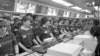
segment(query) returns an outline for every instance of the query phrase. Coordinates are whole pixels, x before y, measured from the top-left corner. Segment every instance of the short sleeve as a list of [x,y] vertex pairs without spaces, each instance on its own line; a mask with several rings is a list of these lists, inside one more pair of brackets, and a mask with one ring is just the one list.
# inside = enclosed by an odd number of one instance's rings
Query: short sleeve
[[15,36],[12,34],[8,37],[11,37],[13,42],[12,44],[16,45],[17,44],[17,40]]
[[15,38],[16,38],[17,43],[19,43],[21,40],[21,36],[19,31],[18,33]]
[[93,36],[94,34],[93,26],[90,30],[90,32]]
[[44,30],[40,28],[38,28],[35,30],[35,34],[39,36],[44,33]]

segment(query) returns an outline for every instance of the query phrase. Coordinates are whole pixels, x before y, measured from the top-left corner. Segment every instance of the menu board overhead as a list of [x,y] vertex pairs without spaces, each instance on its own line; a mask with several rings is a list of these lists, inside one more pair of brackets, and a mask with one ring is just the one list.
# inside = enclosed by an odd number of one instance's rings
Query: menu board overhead
[[74,18],[76,18],[77,14],[78,13],[74,13]]
[[74,18],[74,13],[71,12],[70,15],[71,18]]
[[47,15],[53,15],[53,8],[48,8]]
[[67,11],[64,11],[63,17],[67,17]]
[[79,18],[82,18],[82,14],[80,14]]
[[27,12],[25,13],[30,13],[34,14],[35,13],[36,5],[35,4],[31,4],[29,3],[27,8]]
[[43,14],[47,14],[48,7],[44,6],[43,6],[41,10],[42,15]]
[[[85,16],[86,15],[81,15],[77,13],[74,12],[61,9],[53,8],[55,7],[43,6],[43,5],[30,2],[22,0],[16,0],[17,2],[16,1],[16,6],[15,10],[16,8],[15,12],[24,13],[29,13],[36,14],[40,14],[52,16],[57,16],[64,17],[77,18],[84,18]],[[11,1],[14,5],[15,3],[14,4],[15,0],[14,0],[0,0],[0,6],[2,2],[2,1]],[[11,8],[10,6],[9,8]],[[3,2],[4,3],[6,2]],[[6,5],[7,4],[5,4],[5,5]],[[1,9],[1,8],[0,7],[0,9]],[[13,10],[14,10],[14,9],[13,8]],[[92,17],[92,16],[91,15],[91,17]]]
[[58,10],[58,16],[63,16],[64,12],[64,10]]
[[90,14],[92,15],[89,15],[89,18],[94,18],[94,15]]
[[53,9],[53,16],[57,16],[58,10],[57,9]]
[[14,11],[15,1],[16,0],[0,0],[0,10],[13,11]]
[[77,12],[76,18],[79,18],[80,14],[78,13]]
[[16,7],[16,12],[26,13],[26,10],[28,6],[28,3],[23,1],[18,1]]
[[85,18],[88,18],[88,15],[85,15]]
[[67,11],[67,13],[66,17],[69,17],[70,13],[70,12]]
[[42,11],[42,7],[44,7],[40,5],[36,5],[36,13],[41,13]]
[[71,13],[70,11],[69,16],[71,18],[72,11]]

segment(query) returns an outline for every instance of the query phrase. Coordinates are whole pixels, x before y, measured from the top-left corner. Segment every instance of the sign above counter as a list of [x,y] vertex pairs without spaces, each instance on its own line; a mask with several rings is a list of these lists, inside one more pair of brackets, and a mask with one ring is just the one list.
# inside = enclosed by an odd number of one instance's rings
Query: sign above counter
[[0,10],[9,11],[14,11],[15,1],[16,0],[0,0]]

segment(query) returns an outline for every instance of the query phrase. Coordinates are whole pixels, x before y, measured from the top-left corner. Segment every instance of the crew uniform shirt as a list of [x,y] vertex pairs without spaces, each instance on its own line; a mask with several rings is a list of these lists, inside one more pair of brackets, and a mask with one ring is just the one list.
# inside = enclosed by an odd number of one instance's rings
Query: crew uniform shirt
[[35,40],[34,36],[34,32],[33,34],[32,28],[31,28],[27,30],[26,30],[21,27],[18,32],[19,32],[19,37],[17,37],[18,42],[21,42],[26,48],[30,48],[34,46],[35,44],[33,41],[34,38]]
[[1,37],[0,38],[0,56],[4,56],[8,54],[13,54],[14,50],[14,45],[16,45],[17,44],[16,39],[16,37],[15,39],[13,35],[9,33],[10,34],[5,35],[7,36]]
[[100,26],[96,26],[92,27],[90,31],[93,36],[100,36]]
[[100,26],[93,26],[90,31],[91,34],[95,37],[96,36],[98,43],[96,47],[95,53],[98,54],[96,53],[100,53],[99,50],[100,52]]
[[60,35],[60,31],[57,26],[53,26],[52,29],[51,29],[54,36],[57,37]]
[[39,23],[40,22],[34,21],[33,20],[32,25],[34,30],[40,26]]
[[21,22],[15,22],[15,23],[11,25],[11,30],[14,34],[15,36],[17,33],[19,32],[17,32],[21,25]]
[[51,33],[49,29],[46,27],[42,27],[44,26],[37,28],[36,33],[37,37],[38,35],[41,41],[44,41],[44,39],[49,38],[51,37],[50,33]]

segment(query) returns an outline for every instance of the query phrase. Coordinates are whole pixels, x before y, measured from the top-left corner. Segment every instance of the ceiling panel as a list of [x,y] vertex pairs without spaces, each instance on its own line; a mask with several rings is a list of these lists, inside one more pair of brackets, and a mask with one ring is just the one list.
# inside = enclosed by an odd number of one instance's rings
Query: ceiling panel
[[91,7],[88,7],[86,4],[87,0],[71,0],[72,2],[71,3],[75,4],[75,5],[80,7],[84,9],[88,9],[92,11],[95,9]]
[[[73,9],[62,5],[51,1],[52,0],[33,0],[44,4],[50,5],[55,7],[59,7],[60,8],[69,10],[79,12],[81,11],[75,10]],[[94,8],[90,7],[87,7],[86,2],[88,0],[64,0],[71,3],[75,5],[73,6],[78,6],[84,9],[88,9],[92,11],[94,11]]]

